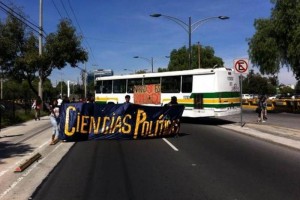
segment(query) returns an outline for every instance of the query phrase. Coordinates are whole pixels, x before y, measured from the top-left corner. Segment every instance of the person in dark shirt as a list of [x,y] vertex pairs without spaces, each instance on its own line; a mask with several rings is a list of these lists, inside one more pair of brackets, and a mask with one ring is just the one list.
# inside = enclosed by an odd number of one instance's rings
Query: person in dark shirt
[[178,104],[177,99],[177,97],[176,96],[172,96],[171,99],[171,101],[167,104],[170,105],[174,105]]
[[130,103],[130,95],[126,95],[125,98],[125,103]]

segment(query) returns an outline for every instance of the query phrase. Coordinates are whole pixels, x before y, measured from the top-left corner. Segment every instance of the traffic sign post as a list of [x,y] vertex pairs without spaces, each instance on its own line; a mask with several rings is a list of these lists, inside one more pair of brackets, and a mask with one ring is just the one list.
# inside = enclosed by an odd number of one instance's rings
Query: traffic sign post
[[240,123],[242,128],[245,124],[244,122],[243,124],[242,115],[242,110],[243,112],[242,105],[242,74],[248,74],[249,70],[249,63],[248,59],[235,59],[234,62],[234,69],[235,73],[241,74],[240,75],[240,100],[241,116],[241,121]]
[[235,60],[234,61],[234,67],[235,73],[244,74],[248,74],[249,69],[248,65],[249,67],[249,63],[248,59],[237,59]]

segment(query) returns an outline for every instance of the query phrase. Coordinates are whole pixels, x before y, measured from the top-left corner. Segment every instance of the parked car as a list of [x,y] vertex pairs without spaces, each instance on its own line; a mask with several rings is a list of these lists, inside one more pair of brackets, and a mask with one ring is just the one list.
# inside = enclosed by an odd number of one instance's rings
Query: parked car
[[274,99],[278,99],[279,97],[279,95],[272,95],[274,96],[269,96],[268,99],[273,100]]
[[251,99],[252,98],[250,94],[242,94],[242,99]]

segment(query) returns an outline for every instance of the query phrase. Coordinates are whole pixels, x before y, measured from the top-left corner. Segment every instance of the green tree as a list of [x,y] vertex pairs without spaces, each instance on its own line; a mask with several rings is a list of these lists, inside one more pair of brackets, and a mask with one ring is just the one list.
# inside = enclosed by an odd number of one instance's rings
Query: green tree
[[[177,50],[176,49],[172,50],[171,54],[170,55],[170,60],[167,71],[174,71],[187,70],[188,68],[188,50],[185,46]],[[217,66],[222,67],[224,63],[222,59],[220,58],[215,56],[214,53],[215,53],[212,47],[207,46],[205,47],[200,47],[200,58],[201,68],[211,68],[217,65]],[[192,69],[199,68],[199,58],[198,45],[193,45],[192,48],[192,64],[191,62]],[[159,69],[158,72],[164,71],[164,69]]]
[[[213,48],[209,46],[202,47],[200,47],[200,67],[203,68],[222,67],[223,67],[224,63],[222,59],[219,57],[217,57],[214,55],[215,53]],[[193,69],[198,68],[199,68],[199,58],[198,54],[199,54],[197,45],[194,45],[193,48],[192,67]]]
[[4,49],[1,49],[0,59],[1,63],[0,64],[4,73],[18,81],[27,80],[30,88],[34,91],[35,88],[33,87],[32,83],[35,78],[35,74],[38,68],[37,63],[38,63],[37,59],[38,51],[38,45],[37,40],[33,34],[33,33],[27,30],[25,25],[22,22],[12,15],[8,15],[6,19],[5,23],[0,26],[0,46],[4,47]]
[[158,72],[165,72],[169,70],[166,68],[158,68]]
[[71,67],[75,68],[79,62],[87,61],[88,57],[87,53],[81,46],[81,37],[76,35],[76,29],[72,25],[70,21],[66,20],[62,20],[57,26],[58,32],[49,34],[46,38],[46,42],[44,46],[44,51],[42,55],[42,64],[39,70],[39,74],[40,82],[43,82],[46,78],[50,76],[53,69],[63,69],[68,63]]
[[[6,99],[31,99],[35,97],[35,95],[30,89],[27,81],[22,81],[11,79],[5,79],[4,83],[3,84],[3,98]],[[38,82],[34,80],[32,84],[36,86]]]
[[279,87],[280,93],[281,94],[284,96],[292,96],[294,93],[294,89],[291,88],[291,87],[284,85],[282,85]]
[[295,92],[296,94],[300,94],[300,81],[297,81],[297,83],[295,87]]
[[43,94],[44,100],[48,101],[49,102],[54,98],[56,97],[58,93],[56,92],[55,88],[53,88],[50,78],[49,80],[48,78],[44,81],[43,86]]
[[[3,99],[21,99],[28,100],[32,99],[36,97],[36,94],[31,90],[27,80],[19,81],[21,80],[16,80],[12,78],[7,78],[4,80],[3,87]],[[56,92],[52,85],[50,80],[46,79],[44,83],[44,91],[45,99],[50,99],[55,96]],[[33,87],[37,87],[39,81],[37,77],[32,81],[32,83]]]
[[243,89],[242,93],[251,94],[257,94],[264,95],[262,94],[271,95],[276,94],[276,85],[272,85],[273,77],[271,79],[269,78],[263,77],[258,73],[256,74],[255,75],[253,70],[251,70],[247,77],[243,77]]
[[[0,48],[1,53],[0,56],[0,64],[5,73],[8,73],[9,75],[17,80],[27,80],[29,85],[33,92],[38,96],[38,93],[43,91],[43,83],[51,74],[52,70],[57,69],[62,69],[68,64],[72,67],[76,67],[77,63],[87,61],[88,57],[87,53],[81,46],[81,37],[76,35],[76,30],[68,20],[63,20],[58,24],[56,33],[50,33],[45,39],[45,44],[43,47],[43,51],[42,55],[39,55],[38,43],[38,39],[32,32],[28,31],[28,28],[13,15],[8,15],[5,23],[0,25],[0,46],[4,46],[9,48]],[[41,84],[38,92],[37,87],[32,86],[32,82],[36,76],[37,73]],[[42,97],[43,93],[39,95]]]
[[63,81],[59,81],[61,82],[58,82],[55,88],[55,89],[57,93],[55,94],[60,94],[58,95],[62,97],[62,98],[67,95],[67,84]]
[[298,81],[300,78],[300,25],[300,1],[290,0],[272,0],[274,7],[271,11],[271,16],[267,19],[255,19],[254,25],[256,32],[252,38],[248,39],[249,45],[249,56],[254,66],[258,67],[261,73],[274,75],[279,72],[281,66],[291,68]]
[[142,74],[146,73],[146,70],[139,70],[134,73],[136,74]]

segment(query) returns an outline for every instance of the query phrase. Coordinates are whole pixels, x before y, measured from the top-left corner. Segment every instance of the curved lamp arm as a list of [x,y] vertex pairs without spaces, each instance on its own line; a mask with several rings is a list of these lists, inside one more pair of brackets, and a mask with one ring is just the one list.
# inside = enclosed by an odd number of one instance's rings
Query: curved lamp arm
[[177,18],[171,16],[159,14],[153,14],[149,16],[154,17],[165,17],[170,20],[173,21],[179,25],[188,33],[189,33],[189,25],[183,21]]
[[152,14],[151,17],[164,17],[172,21],[173,21],[179,25],[189,34],[189,33],[194,31],[202,24],[211,19],[218,19],[225,20],[230,18],[226,16],[218,16],[210,17],[203,19],[201,19],[190,25],[179,19],[175,17],[170,16],[161,14]]
[[200,25],[206,22],[211,19],[218,19],[225,20],[230,18],[226,16],[213,16],[215,17],[211,17],[199,20],[192,24],[191,25],[191,32],[195,31]]

